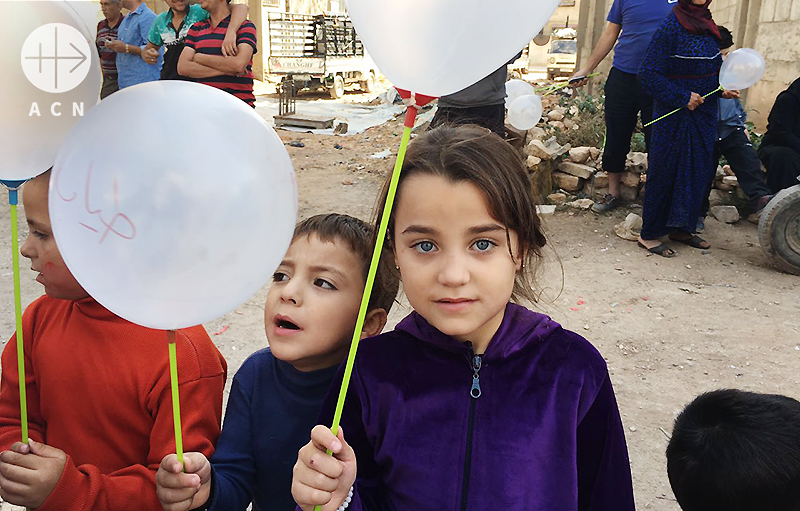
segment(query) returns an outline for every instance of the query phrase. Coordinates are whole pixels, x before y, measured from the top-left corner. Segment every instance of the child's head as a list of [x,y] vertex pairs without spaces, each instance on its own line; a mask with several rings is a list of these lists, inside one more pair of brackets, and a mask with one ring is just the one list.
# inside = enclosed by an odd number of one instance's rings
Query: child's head
[[61,256],[52,232],[49,214],[48,193],[50,170],[24,184],[22,201],[29,229],[29,233],[21,248],[21,254],[31,260],[31,269],[39,274],[35,279],[44,286],[46,294],[53,298],[69,300],[78,300],[88,297],[88,293],[80,285],[68,269]]
[[725,26],[718,25],[718,29],[721,37],[719,43],[719,48],[721,53],[724,59],[733,49],[734,43],[733,39],[732,34]]
[[[265,306],[265,328],[271,350],[277,358],[290,363],[298,369],[308,371],[332,366],[341,362],[348,350],[358,314],[372,254],[372,227],[360,220],[343,214],[327,214],[312,217],[298,224],[286,255],[275,273]],[[376,335],[383,329],[389,311],[398,291],[399,281],[394,274],[386,269],[387,260],[383,256],[374,284],[361,337]]]
[[[535,207],[536,203],[525,165],[517,151],[498,136],[483,128],[468,126],[442,126],[427,132],[410,144],[399,179],[397,194],[389,222],[386,243],[391,248],[402,276],[404,291],[414,309],[439,330],[461,340],[476,340],[485,334],[492,335],[502,320],[504,309],[509,300],[523,298],[535,301],[532,276],[546,242]],[[388,181],[378,206],[378,216],[382,212],[388,192]]]
[[702,394],[687,406],[676,419],[672,436],[667,449],[668,476],[675,496],[684,511],[800,511],[800,402],[785,396],[761,394],[729,389]]

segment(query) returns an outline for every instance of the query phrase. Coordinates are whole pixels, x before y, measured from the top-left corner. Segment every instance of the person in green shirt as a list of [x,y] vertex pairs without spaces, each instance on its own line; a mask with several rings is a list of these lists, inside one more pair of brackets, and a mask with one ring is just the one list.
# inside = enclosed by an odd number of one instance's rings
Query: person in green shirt
[[[210,14],[198,4],[190,5],[188,0],[165,0],[170,9],[158,15],[152,25],[143,57],[146,62],[155,64],[161,47],[166,45],[166,51],[160,77],[161,80],[191,80],[180,75],[177,70],[177,63],[184,45],[185,38],[189,30],[194,23],[208,19]],[[223,42],[222,50],[224,56],[235,56],[237,52],[236,37],[238,29],[247,18],[249,10],[248,6],[244,4],[231,5],[231,21]]]

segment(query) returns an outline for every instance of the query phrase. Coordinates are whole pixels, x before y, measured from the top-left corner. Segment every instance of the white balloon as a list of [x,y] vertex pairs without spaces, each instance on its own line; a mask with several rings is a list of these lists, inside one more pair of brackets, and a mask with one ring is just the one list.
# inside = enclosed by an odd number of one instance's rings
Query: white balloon
[[508,109],[513,102],[518,98],[522,96],[535,94],[535,88],[529,83],[519,79],[513,79],[506,82],[505,86],[506,92],[506,109]]
[[509,61],[539,33],[558,6],[559,0],[506,0],[489,2],[482,0],[347,0],[348,12],[363,43],[380,69],[395,86],[417,93],[437,97],[459,91],[479,81]]
[[[43,172],[52,166],[57,152],[70,129],[98,102],[102,78],[99,57],[91,33],[66,1],[31,1],[0,0],[0,19],[6,20],[0,35],[0,46],[3,50],[0,54],[0,104],[0,152],[3,156],[0,166],[0,180],[24,180]],[[97,133],[96,143],[103,143],[103,130]]]
[[756,50],[749,48],[740,48],[730,53],[725,59],[721,67],[720,74],[720,84],[724,90],[742,90],[750,88],[754,85],[763,77],[765,70],[765,61],[761,54]]
[[515,129],[526,130],[533,128],[538,123],[542,116],[543,111],[542,100],[538,95],[527,95],[517,98],[511,105],[508,112],[508,118],[509,122]]
[[[297,214],[297,188],[291,161],[279,137],[254,110],[233,96],[206,85],[180,81],[155,81],[126,88],[106,98],[77,124],[59,151],[50,181],[49,204],[53,231],[63,259],[76,279],[92,297],[116,314],[135,323],[156,329],[177,329],[199,324],[223,315],[247,299],[269,279],[286,252],[292,236]],[[104,137],[116,125],[124,125],[125,132],[136,137]]]

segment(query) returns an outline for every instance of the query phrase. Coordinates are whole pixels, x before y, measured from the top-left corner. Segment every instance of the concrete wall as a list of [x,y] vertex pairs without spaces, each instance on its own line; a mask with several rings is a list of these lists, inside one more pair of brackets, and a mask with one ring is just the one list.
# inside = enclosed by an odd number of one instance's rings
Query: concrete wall
[[767,117],[777,95],[800,76],[800,0],[715,0],[711,7],[715,21],[731,30],[737,47],[751,47],[757,50],[764,56],[767,66],[764,78],[746,94],[745,103],[750,110],[749,117],[761,131],[765,129]]

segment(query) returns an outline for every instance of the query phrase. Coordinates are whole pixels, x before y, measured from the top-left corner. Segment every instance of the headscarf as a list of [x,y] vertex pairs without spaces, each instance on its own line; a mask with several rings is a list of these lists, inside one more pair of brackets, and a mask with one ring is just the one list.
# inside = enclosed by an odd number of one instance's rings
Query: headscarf
[[716,24],[713,20],[708,6],[712,0],[706,0],[704,4],[700,5],[696,5],[692,0],[678,0],[678,4],[672,9],[675,15],[680,24],[688,31],[693,34],[700,35],[712,35],[719,41],[721,36]]

